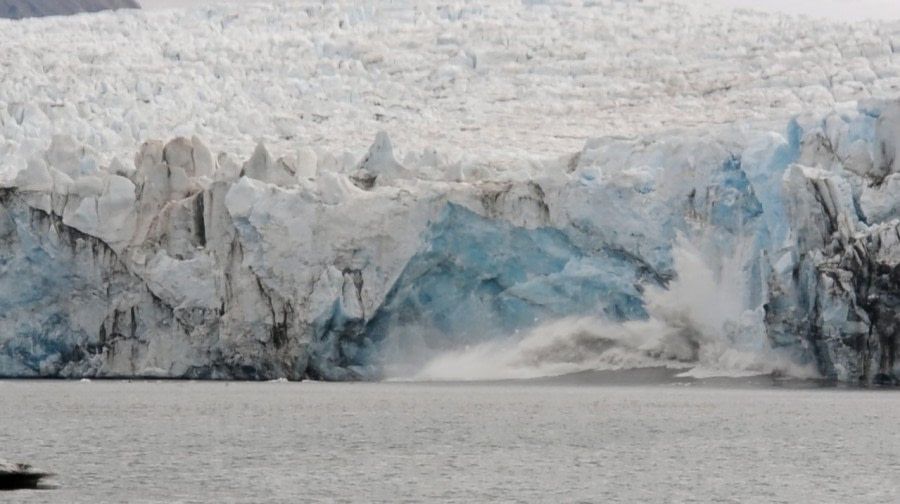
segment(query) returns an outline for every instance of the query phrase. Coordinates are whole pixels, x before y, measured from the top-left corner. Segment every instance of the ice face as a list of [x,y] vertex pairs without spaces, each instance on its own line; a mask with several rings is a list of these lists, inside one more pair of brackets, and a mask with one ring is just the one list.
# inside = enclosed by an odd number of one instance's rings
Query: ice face
[[[851,115],[790,122],[786,136],[724,127],[712,132],[661,135],[637,140],[603,139],[589,141],[577,156],[546,164],[521,180],[425,181],[395,159],[384,134],[349,174],[326,172],[314,177],[288,177],[291,159],[274,159],[261,145],[239,171],[223,174],[200,139],[145,144],[130,171],[116,164],[80,171],[82,151],[74,140],[61,138],[17,176],[17,185],[3,190],[3,370],[13,376],[94,376],[145,375],[258,378],[276,377],[341,379],[381,377],[386,368],[421,366],[442,352],[492,342],[513,341],[555,320],[593,316],[598,336],[576,342],[615,341],[648,359],[721,365],[738,350],[817,367],[823,374],[844,380],[891,380],[894,376],[890,314],[896,221],[885,193],[894,168],[882,153],[881,169],[868,152],[891,152],[892,103]],[[685,283],[681,275],[709,277],[703,285],[727,285],[727,291],[692,286],[676,297],[656,295]],[[654,332],[671,335],[654,343],[621,335]],[[675,261],[678,241],[690,244],[692,260]],[[860,336],[880,333],[861,350]]]
[[659,282],[655,277],[646,278],[636,261],[621,251],[608,248],[582,249],[574,245],[562,230],[550,227],[531,229],[513,226],[503,220],[486,218],[456,204],[449,204],[425,233],[419,252],[411,258],[369,323],[365,333],[393,363],[414,367],[418,360],[442,351],[509,337],[542,321],[588,313],[602,314],[613,320],[629,320],[646,316],[639,286],[642,281]]
[[784,176],[784,193],[792,234],[784,244],[788,253],[782,258],[770,283],[770,302],[767,306],[767,321],[772,342],[805,352],[825,376],[845,381],[892,383],[897,381],[896,342],[894,338],[896,291],[893,273],[896,264],[895,231],[898,214],[885,200],[895,168],[893,162],[894,137],[891,133],[897,124],[897,103],[884,103],[879,106],[863,108],[858,116],[850,118],[834,114],[799,128],[798,137],[802,136],[796,164],[791,165]]
[[[469,182],[424,181],[393,158],[388,137],[379,133],[370,152],[348,173],[326,172],[314,177],[287,177],[291,159],[272,157],[262,145],[236,173],[214,162],[200,139],[180,139],[142,146],[131,170],[116,164],[84,171],[70,169],[83,154],[74,140],[61,138],[16,178],[18,186],[3,189],[3,272],[4,312],[3,373],[18,376],[177,376],[223,378],[369,378],[383,376],[386,368],[417,367],[442,352],[491,341],[513,340],[553,320],[590,316],[608,325],[651,320],[646,327],[672,334],[667,343],[630,345],[648,357],[690,362],[710,353],[696,345],[721,346],[723,333],[737,346],[734,328],[750,317],[761,323],[761,307],[768,299],[767,280],[775,251],[823,248],[832,237],[826,224],[840,205],[854,205],[846,176],[829,185],[822,169],[789,164],[819,138],[818,130],[804,131],[797,147],[774,133],[748,135],[726,127],[717,133],[666,135],[635,140],[591,140],[577,156],[541,166],[535,173]],[[689,268],[731,287],[728,303],[689,289],[700,301],[674,309],[654,293],[668,289],[681,273],[673,252],[677,240],[690,244],[707,269]],[[809,191],[778,192],[782,177],[787,182],[812,180]],[[748,346],[765,351],[765,340]],[[796,243],[772,241],[789,235]],[[710,318],[710,310],[729,314]]]

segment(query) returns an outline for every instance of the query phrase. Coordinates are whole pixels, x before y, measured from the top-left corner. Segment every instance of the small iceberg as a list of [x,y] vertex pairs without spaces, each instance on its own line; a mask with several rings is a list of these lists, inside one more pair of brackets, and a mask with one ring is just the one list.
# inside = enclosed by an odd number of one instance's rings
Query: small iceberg
[[42,479],[53,476],[53,474],[33,467],[27,464],[11,463],[0,460],[0,491],[6,490],[29,489],[37,489]]

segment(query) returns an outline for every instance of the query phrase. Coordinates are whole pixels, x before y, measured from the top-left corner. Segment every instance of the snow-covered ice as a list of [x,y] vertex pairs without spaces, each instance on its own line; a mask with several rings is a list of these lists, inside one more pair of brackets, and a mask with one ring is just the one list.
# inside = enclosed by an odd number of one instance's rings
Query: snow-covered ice
[[867,382],[897,381],[894,300],[900,300],[893,274],[899,257],[897,186],[900,67],[894,54],[900,23],[844,24],[735,10],[725,12],[657,1],[545,2],[278,2],[0,22],[9,50],[0,54],[4,72],[0,105],[0,374],[18,376],[165,376],[211,378],[370,378],[392,375],[434,377],[521,377],[591,368],[663,365],[740,372],[775,372]]
[[50,20],[4,21],[4,96],[0,98],[6,171],[20,168],[57,133],[69,134],[108,158],[130,159],[137,145],[146,140],[198,134],[212,146],[246,158],[260,139],[279,154],[306,146],[329,153],[339,161],[345,151],[359,157],[378,130],[390,131],[403,159],[429,149],[462,163],[509,168],[538,156],[556,156],[579,151],[585,138],[607,135],[634,135],[666,129],[743,121],[775,124],[803,111],[823,112],[856,99],[894,94],[900,82],[892,62],[895,34],[890,25],[848,25],[739,11],[723,13],[656,1],[508,2],[441,3],[428,1],[217,4],[206,8],[136,12],[128,11]]

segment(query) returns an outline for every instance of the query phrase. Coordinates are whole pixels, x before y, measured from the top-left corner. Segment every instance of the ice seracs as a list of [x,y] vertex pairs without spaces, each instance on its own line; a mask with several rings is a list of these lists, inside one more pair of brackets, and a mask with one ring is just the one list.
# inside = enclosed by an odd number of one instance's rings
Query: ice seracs
[[[256,3],[219,3],[199,9],[106,12],[86,17],[31,20],[21,23],[2,20],[5,44],[17,50],[2,53],[5,95],[0,98],[0,157],[8,180],[56,134],[69,135],[100,153],[102,164],[132,156],[138,145],[149,140],[201,137],[210,145],[246,160],[261,140],[270,152],[288,156],[301,144],[339,159],[349,151],[355,164],[378,130],[388,131],[395,144],[416,153],[431,145],[452,161],[499,166],[534,156],[549,158],[575,153],[587,137],[615,135],[634,137],[666,129],[744,121],[776,129],[791,116],[809,110],[819,114],[873,97],[888,97],[897,92],[896,32],[890,23],[854,25],[737,11],[729,13],[659,0],[531,3],[478,1],[456,6],[433,0],[395,2],[389,7],[351,1],[298,5],[287,0]],[[403,152],[395,158],[410,169]]]
[[369,189],[380,180],[382,184],[388,184],[397,179],[407,179],[413,177],[413,173],[398,163],[394,156],[393,149],[388,133],[380,130],[376,136],[374,142],[367,153],[359,163],[354,179],[362,188]]

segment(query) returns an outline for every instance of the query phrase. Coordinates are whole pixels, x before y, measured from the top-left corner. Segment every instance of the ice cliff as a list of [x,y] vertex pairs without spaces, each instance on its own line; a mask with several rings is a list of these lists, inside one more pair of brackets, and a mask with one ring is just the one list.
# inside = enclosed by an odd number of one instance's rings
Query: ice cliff
[[[688,242],[715,278],[735,285],[736,299],[704,299],[707,311],[731,311],[732,318],[709,327],[689,312],[672,313],[664,322],[676,328],[680,344],[636,347],[658,361],[713,364],[723,355],[708,353],[709,345],[785,355],[791,362],[814,366],[822,375],[844,381],[889,382],[897,380],[897,268],[900,261],[900,208],[894,195],[900,169],[897,153],[900,103],[870,101],[855,113],[793,119],[784,135],[724,128],[649,136],[638,140],[600,139],[589,141],[580,153],[506,176],[460,181],[453,166],[397,162],[388,136],[382,132],[360,162],[343,172],[318,162],[311,153],[275,158],[261,144],[246,162],[215,156],[199,138],[145,143],[132,164],[99,165],[89,149],[61,135],[0,193],[0,343],[0,370],[11,376],[165,376],[207,378],[379,378],[385,364],[421,364],[438,352],[510,337],[556,319],[590,316],[615,324],[649,319],[647,290],[665,290],[682,275],[673,258],[679,242]],[[610,345],[610,338],[599,335],[592,342]]]
[[[725,20],[668,3],[609,1],[588,3],[532,2],[450,5],[336,3],[298,8],[291,2],[166,13],[109,13],[87,20],[47,20],[74,42],[101,30],[110,37],[147,42],[121,54],[88,44],[80,54],[41,51],[43,20],[21,25],[0,20],[11,41],[42,66],[50,79],[7,57],[0,120],[0,376],[366,379],[415,375],[448,355],[465,354],[490,366],[508,366],[515,376],[607,366],[671,365],[701,369],[815,374],[844,382],[893,383],[900,379],[897,356],[900,246],[900,103],[887,99],[898,89],[890,25],[852,26],[737,13]],[[690,37],[666,39],[666,26],[693,26]],[[462,360],[443,360],[443,369],[461,367]],[[401,42],[391,52],[380,41]],[[785,26],[799,31],[784,39]]]

